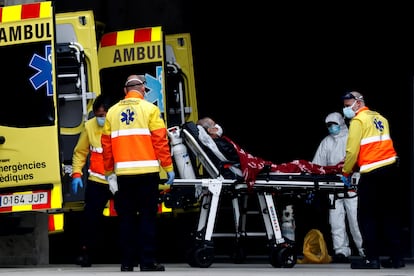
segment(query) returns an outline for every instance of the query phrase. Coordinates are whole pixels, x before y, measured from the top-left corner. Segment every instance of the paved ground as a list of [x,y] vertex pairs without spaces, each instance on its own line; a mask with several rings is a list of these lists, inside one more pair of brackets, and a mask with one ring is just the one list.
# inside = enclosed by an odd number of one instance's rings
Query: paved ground
[[[266,263],[251,263],[237,264],[220,262],[222,263],[214,263],[208,268],[194,268],[185,263],[166,263],[166,272],[147,272],[151,275],[173,275],[178,276],[189,275],[193,276],[214,275],[227,276],[258,275],[262,276],[269,275],[275,276],[286,275],[299,275],[314,276],[333,275],[337,276],[346,275],[382,275],[386,276],[393,275],[403,276],[408,275],[414,275],[414,262],[408,262],[405,268],[399,269],[361,270],[351,270],[349,264],[297,264],[292,268],[275,268]],[[56,276],[60,275],[71,276],[80,276],[97,275],[101,276],[114,275],[125,275],[125,272],[120,272],[119,265],[113,264],[106,265],[104,264],[95,265],[89,268],[83,268],[73,265],[58,265],[54,264],[46,266],[5,268],[0,268],[0,274],[15,276],[39,275],[46,276],[51,275]],[[140,273],[139,269],[135,267],[135,273]]]

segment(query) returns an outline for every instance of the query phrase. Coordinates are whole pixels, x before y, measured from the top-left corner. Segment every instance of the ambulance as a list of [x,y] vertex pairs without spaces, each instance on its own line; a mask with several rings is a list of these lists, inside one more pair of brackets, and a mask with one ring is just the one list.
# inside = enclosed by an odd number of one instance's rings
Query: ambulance
[[195,83],[194,76],[190,34],[182,34],[164,35],[161,25],[157,26],[106,33],[101,37],[98,53],[102,94],[111,96],[116,99],[120,99],[124,97],[123,87],[127,76],[131,74],[140,74],[145,75],[149,91],[145,94],[145,99],[153,103],[159,107],[168,126],[180,125],[187,121],[193,121],[198,119],[197,103],[195,91]]
[[44,212],[49,214],[49,228],[51,232],[63,230],[63,217],[62,213],[63,201],[61,154],[59,139],[58,99],[56,91],[56,83],[55,50],[55,33],[54,12],[51,2],[40,2],[24,5],[8,6],[0,8],[0,55],[3,65],[8,67],[3,70],[1,77],[2,85],[0,116],[0,213],[37,212]]
[[[103,34],[102,38],[96,36],[102,32],[91,11],[84,11],[55,14],[52,1],[0,7],[0,56],[4,65],[9,67],[3,71],[0,116],[0,221],[11,217],[19,219],[19,214],[44,214],[47,218],[48,234],[64,231],[64,213],[83,210],[84,189],[75,194],[71,190],[71,168],[73,150],[86,120],[91,117],[93,100],[101,93],[108,95],[115,101],[123,98],[123,83],[129,74],[145,74],[149,91],[145,98],[159,107],[168,126],[179,125],[187,121],[196,121],[198,116],[190,34],[165,35],[161,26],[140,28]],[[104,215],[111,216],[116,215],[112,202],[108,202]],[[160,213],[172,212],[160,202]]]

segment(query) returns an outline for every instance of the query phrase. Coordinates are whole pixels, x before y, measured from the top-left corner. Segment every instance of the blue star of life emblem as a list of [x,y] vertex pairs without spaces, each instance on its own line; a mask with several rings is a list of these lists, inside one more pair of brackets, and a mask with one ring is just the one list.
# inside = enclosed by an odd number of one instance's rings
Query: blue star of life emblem
[[129,109],[126,110],[122,112],[121,113],[122,119],[121,117],[121,122],[125,122],[128,126],[130,123],[130,122],[134,121],[135,112]]
[[384,130],[384,126],[382,121],[377,119],[378,118],[374,118],[374,123],[376,128],[381,132]]
[[38,72],[29,79],[33,87],[37,90],[46,84],[46,90],[47,96],[53,96],[52,73],[52,62],[51,49],[51,45],[45,45],[45,54],[43,57],[37,54],[34,54],[29,64],[30,67],[38,71]]

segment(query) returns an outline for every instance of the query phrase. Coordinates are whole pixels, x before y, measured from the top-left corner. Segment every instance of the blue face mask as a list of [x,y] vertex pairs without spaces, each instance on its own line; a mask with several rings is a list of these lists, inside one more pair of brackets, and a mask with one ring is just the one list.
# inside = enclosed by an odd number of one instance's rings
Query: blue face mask
[[328,130],[331,135],[335,135],[339,134],[340,130],[340,126],[335,124],[331,125],[329,128],[328,126]]
[[103,126],[104,126],[105,121],[105,117],[96,117],[96,118],[98,125],[102,127]]
[[343,109],[343,113],[346,118],[351,119],[354,117],[355,117],[355,113],[352,108],[353,108],[356,102],[356,100],[351,106],[345,107]]

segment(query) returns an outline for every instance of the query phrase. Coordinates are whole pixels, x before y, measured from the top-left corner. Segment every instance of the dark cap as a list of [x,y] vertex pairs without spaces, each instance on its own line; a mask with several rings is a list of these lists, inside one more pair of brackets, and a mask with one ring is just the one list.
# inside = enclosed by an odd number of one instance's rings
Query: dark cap
[[364,100],[363,96],[358,92],[357,91],[353,91],[351,92],[347,92],[343,97],[342,95],[342,100],[353,99],[358,100],[363,102]]

